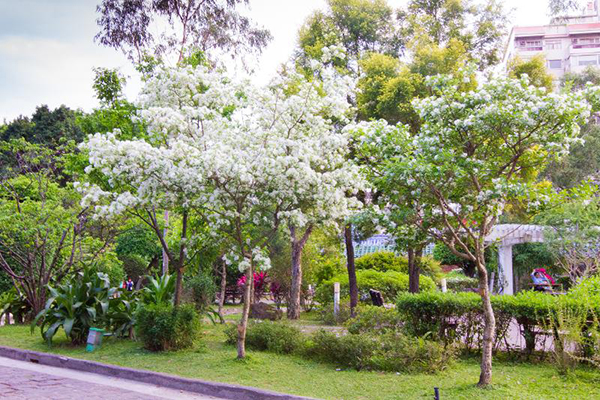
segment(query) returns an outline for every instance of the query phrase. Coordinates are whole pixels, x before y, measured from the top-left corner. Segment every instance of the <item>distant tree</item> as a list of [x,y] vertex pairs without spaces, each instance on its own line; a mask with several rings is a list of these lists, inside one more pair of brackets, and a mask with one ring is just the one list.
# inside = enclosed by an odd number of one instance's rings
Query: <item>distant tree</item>
[[[139,64],[151,57],[159,58],[174,56],[180,61],[194,51],[200,50],[206,54],[228,53],[234,56],[249,52],[260,52],[272,37],[267,30],[256,27],[249,18],[242,15],[237,10],[238,6],[248,4],[250,0],[103,0],[96,10],[100,15],[97,21],[100,31],[95,38],[100,44],[120,50],[132,61]],[[157,21],[165,22],[168,30],[159,34],[155,33]]]
[[583,71],[578,73],[574,72],[569,72],[565,73],[561,79],[560,84],[562,88],[570,89],[575,90],[580,90],[584,88],[589,83],[596,85],[600,84],[600,68],[592,66],[587,66]]
[[321,60],[323,56],[323,50],[332,46],[341,46],[345,52],[345,57],[332,57],[331,63],[346,72],[357,76],[360,69],[357,61],[363,57],[366,53],[375,52],[398,57],[402,51],[403,43],[398,33],[398,27],[394,20],[393,10],[385,0],[327,0],[327,9],[323,11],[316,11],[309,17],[299,31],[299,45],[298,58],[301,65],[305,67],[310,67],[310,60]]
[[554,88],[554,80],[552,75],[548,71],[546,64],[546,58],[542,55],[537,55],[526,61],[518,57],[516,57],[509,61],[508,66],[508,75],[513,78],[520,78],[523,74],[527,74],[532,84],[538,87],[545,87],[550,93]]
[[554,186],[560,189],[565,189],[572,188],[578,185],[583,181],[587,179],[591,179],[597,183],[600,178],[600,126],[590,123],[583,126],[581,137],[584,142],[574,144],[571,148],[568,155],[561,159],[551,161],[547,168],[543,171],[542,176],[550,180]]
[[480,70],[495,64],[499,61],[508,19],[501,2],[494,0],[483,0],[479,1],[467,0],[458,1],[454,0],[410,0],[405,10],[401,12],[399,16],[402,21],[402,34],[404,38],[409,38],[408,47],[414,50],[429,44],[435,44],[441,47],[446,46],[452,39],[459,40],[463,45],[469,57],[469,61],[477,64]]
[[56,172],[64,161],[64,155],[41,145],[27,143],[23,140],[0,143],[0,148],[3,152],[12,154],[16,162],[14,167],[3,169],[0,179],[0,267],[10,278],[15,288],[27,301],[36,315],[43,308],[48,296],[48,284],[58,282],[65,277],[88,266],[94,266],[107,252],[116,232],[115,228],[90,220],[89,209],[79,206],[79,196],[70,185],[60,187],[56,182]]
[[51,111],[47,105],[42,105],[37,107],[35,112],[31,118],[21,116],[6,125],[6,127],[1,134],[0,140],[5,141],[22,138],[31,143],[41,144],[53,148],[55,148],[61,144],[71,140],[79,143],[83,138],[83,133],[76,120],[81,113],[72,110],[63,105]]

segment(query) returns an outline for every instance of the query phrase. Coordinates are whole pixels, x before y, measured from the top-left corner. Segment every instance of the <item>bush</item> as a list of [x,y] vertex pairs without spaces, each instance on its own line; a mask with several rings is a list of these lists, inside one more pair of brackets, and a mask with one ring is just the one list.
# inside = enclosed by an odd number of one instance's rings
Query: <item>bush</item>
[[[357,270],[373,270],[381,272],[394,271],[408,274],[408,259],[405,257],[398,256],[391,252],[383,251],[379,252],[369,253],[355,260],[355,265]],[[441,276],[441,270],[440,263],[428,256],[423,256],[421,259],[421,273],[436,280]]]
[[397,332],[388,332],[378,337],[380,344],[374,353],[370,358],[368,364],[370,369],[390,372],[435,373],[446,369],[454,358],[456,353],[453,347],[446,347],[437,342],[420,338],[416,338],[404,335]]
[[[5,314],[11,314],[16,323],[21,323],[30,318],[31,308],[25,297],[18,294],[17,290],[14,287],[4,292],[0,293],[0,319]],[[8,317],[5,322],[8,324]]]
[[[290,325],[269,321],[252,321],[247,325],[246,340],[246,346],[252,349],[272,352],[282,354],[286,354],[295,353],[299,351],[304,341],[303,335],[299,329]],[[234,345],[237,343],[237,325],[233,324],[228,324],[225,331],[227,338],[227,343]]]
[[137,313],[137,333],[145,348],[151,351],[177,350],[192,347],[199,334],[200,324],[198,315],[193,305],[188,304],[175,307],[173,305],[164,303],[144,305]]
[[458,274],[448,274],[446,277],[447,290],[454,292],[461,292],[466,291],[470,289],[477,289],[479,284],[477,278],[468,277],[462,273]]
[[[473,293],[424,293],[416,295],[406,294],[399,296],[397,303],[397,310],[405,321],[406,331],[415,336],[420,336],[430,332],[436,338],[448,343],[459,342],[467,349],[480,348],[482,339],[483,319],[482,305],[480,295]],[[599,315],[600,307],[597,302],[590,303],[588,299],[569,296],[559,296],[533,291],[523,291],[514,296],[492,296],[491,300],[496,319],[495,349],[497,349],[508,333],[509,324],[513,319],[517,322],[526,345],[525,351],[529,355],[534,351],[537,336],[542,332],[547,332],[549,324],[561,313],[565,314],[565,308],[571,314],[578,315],[582,312],[587,313],[587,322],[597,321],[595,316]],[[587,326],[586,330],[591,330],[592,326]]]
[[217,287],[212,276],[207,273],[200,273],[186,281],[186,289],[190,291],[192,299],[198,310],[204,310],[214,302],[215,296],[217,291]]
[[368,333],[376,333],[386,331],[399,331],[403,323],[399,313],[397,313],[395,309],[387,309],[382,307],[368,306],[364,306],[359,308],[357,316],[348,320],[345,324],[346,327],[351,334]]
[[412,338],[397,332],[389,332],[382,334],[352,334],[341,336],[321,330],[316,332],[304,351],[306,356],[330,363],[359,370],[364,369],[397,372],[426,372],[433,373],[445,369],[454,356],[454,351],[435,342],[421,338]]
[[[380,272],[375,270],[357,270],[357,281],[359,292],[359,298],[363,301],[370,301],[369,289],[379,290],[387,302],[394,300],[399,293],[408,292],[408,275],[395,271]],[[340,282],[341,297],[349,297],[348,274],[341,274],[328,281],[324,281],[316,290],[315,299],[323,305],[333,302],[333,288],[334,282]],[[420,290],[424,292],[433,291],[437,290],[434,282],[431,278],[424,276],[420,276]]]
[[396,256],[394,253],[386,251],[380,251],[367,254],[360,257],[355,260],[355,266],[357,270],[364,270],[368,269],[381,272],[394,271],[407,273],[408,269],[408,263],[406,258]]
[[338,336],[333,333],[321,330],[314,334],[305,351],[305,355],[313,359],[346,367],[354,368],[360,370],[368,366],[368,361],[373,354],[377,346],[377,340],[374,336],[366,335],[351,335],[353,334]]
[[351,315],[351,311],[349,298],[345,298],[340,300],[340,307],[337,316],[334,314],[334,310],[333,303],[321,304],[317,310],[320,316],[322,322],[327,325],[336,325],[344,323],[350,319]]
[[473,293],[452,293],[430,292],[432,293],[408,294],[403,294],[398,297],[396,304],[396,309],[406,323],[405,327],[411,335],[419,337],[430,333],[434,338],[449,342],[454,340],[456,333],[455,329],[457,326],[455,318],[459,317],[463,317],[469,314],[477,313],[481,310],[480,295]]
[[85,342],[90,327],[105,327],[110,324],[109,312],[115,310],[120,302],[127,301],[114,296],[118,289],[110,286],[109,277],[103,273],[93,273],[90,268],[78,274],[71,280],[54,288],[49,288],[51,296],[47,301],[44,309],[35,318],[31,325],[32,333],[40,321],[40,330],[43,338],[51,345],[52,339],[61,326],[73,344],[80,344]]
[[[312,274],[315,284],[318,285],[325,281],[332,279],[334,276],[342,274],[345,270],[344,264],[342,258],[334,257],[329,257],[318,255],[313,262],[314,264]],[[288,270],[290,268],[286,266]]]
[[569,296],[579,298],[600,298],[600,276],[594,276],[587,278],[581,280],[578,285],[573,288],[569,291]]

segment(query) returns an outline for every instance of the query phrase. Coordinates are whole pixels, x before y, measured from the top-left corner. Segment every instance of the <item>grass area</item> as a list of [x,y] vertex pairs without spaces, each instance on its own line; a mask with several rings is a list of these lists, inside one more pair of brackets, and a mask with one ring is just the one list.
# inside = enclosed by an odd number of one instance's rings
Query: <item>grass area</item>
[[541,399],[600,398],[600,372],[582,367],[567,379],[558,376],[551,365],[502,362],[495,362],[494,369],[494,388],[482,390],[475,387],[479,373],[479,366],[476,359],[460,360],[449,369],[437,375],[360,372],[349,370],[337,371],[335,365],[320,364],[297,357],[258,352],[251,352],[248,361],[235,360],[235,349],[224,344],[223,326],[205,325],[203,330],[204,338],[196,348],[186,351],[157,354],[142,350],[140,343],[127,340],[108,339],[101,349],[93,353],[86,353],[83,347],[71,347],[64,338],[63,334],[57,335],[56,345],[49,349],[42,340],[38,331],[31,336],[28,326],[0,326],[0,345],[58,354],[128,367],[158,371],[187,377],[246,385],[288,393],[328,399],[429,399],[433,397],[433,386],[439,387],[443,399]]

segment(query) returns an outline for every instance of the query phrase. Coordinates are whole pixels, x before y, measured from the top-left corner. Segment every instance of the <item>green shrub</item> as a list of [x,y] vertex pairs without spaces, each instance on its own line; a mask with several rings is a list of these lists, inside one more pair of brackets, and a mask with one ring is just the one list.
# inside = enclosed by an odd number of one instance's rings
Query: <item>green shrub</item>
[[124,274],[135,282],[141,277],[146,274],[146,270],[148,266],[148,264],[145,259],[141,256],[134,254],[126,254],[118,256],[123,265]]
[[357,270],[365,270],[369,269],[381,272],[392,271],[407,273],[408,269],[408,263],[406,258],[398,256],[391,252],[385,251],[380,251],[367,254],[360,257],[355,260],[355,266]]
[[119,290],[110,286],[109,277],[103,273],[93,273],[90,268],[83,272],[78,274],[69,281],[54,288],[49,287],[50,297],[47,301],[44,309],[35,318],[31,325],[32,333],[40,321],[40,330],[43,338],[51,345],[52,339],[61,326],[73,344],[80,344],[85,342],[90,327],[105,327],[109,322],[108,312],[123,300],[113,296]]
[[454,357],[454,350],[432,341],[421,338],[414,338],[406,336],[398,332],[389,332],[381,334],[351,334],[339,336],[335,334],[322,330],[315,333],[305,349],[305,356],[325,362],[359,370],[364,369],[397,372],[426,372],[433,373],[445,369]]
[[455,276],[457,275],[446,277],[447,290],[454,292],[460,292],[465,291],[469,289],[474,289],[478,288],[478,278],[472,278],[468,277],[461,273],[462,276]]
[[398,296],[396,304],[397,311],[405,321],[407,330],[411,335],[419,337],[430,333],[435,338],[443,340],[447,342],[454,340],[455,329],[455,323],[454,318],[464,316],[471,313],[477,312],[481,309],[480,296],[474,293],[452,293],[430,292],[431,293],[410,294],[408,293]]
[[[319,285],[321,282],[326,281],[331,279],[335,276],[340,274],[344,272],[345,268],[343,259],[338,257],[329,257],[318,255],[313,262],[312,271],[312,277],[316,285]],[[286,268],[289,269],[289,268],[286,263]]]
[[[16,323],[22,323],[29,318],[31,311],[31,307],[24,296],[18,294],[17,290],[13,287],[5,292],[0,293],[0,319],[5,314],[11,314]],[[7,320],[6,319],[8,325],[8,318]]]
[[333,303],[322,304],[318,307],[317,311],[319,314],[322,322],[327,325],[334,325],[343,324],[351,318],[351,311],[349,298],[345,298],[340,300],[340,306],[337,315],[334,314],[334,308]]
[[333,333],[321,330],[315,333],[305,350],[305,355],[312,359],[360,370],[368,366],[370,357],[372,356],[377,346],[377,340],[374,336],[366,335],[351,335],[353,334],[338,336]]
[[[408,275],[395,271],[380,272],[375,270],[357,270],[357,281],[359,292],[359,297],[361,301],[370,301],[369,289],[373,289],[381,292],[386,302],[393,301],[399,293],[408,292]],[[316,290],[315,299],[322,304],[328,304],[333,302],[333,288],[334,282],[340,282],[341,297],[349,297],[348,274],[341,274],[328,281],[324,281]],[[420,290],[424,292],[435,291],[436,286],[433,280],[426,276],[420,276]]]
[[379,345],[369,360],[368,365],[370,369],[382,371],[418,373],[420,372],[429,373],[436,373],[445,369],[451,362],[454,358],[456,353],[453,347],[445,346],[437,342],[420,338],[412,337],[396,332],[388,332],[378,336]]
[[212,276],[207,273],[200,273],[186,281],[186,289],[190,291],[192,299],[198,310],[204,310],[214,302],[215,297],[217,290],[217,286]]
[[[394,271],[408,274],[408,261],[406,257],[398,256],[391,252],[385,251],[381,251],[379,252],[369,253],[355,260],[355,265],[357,270],[373,270],[381,272]],[[441,268],[439,262],[428,256],[423,256],[421,259],[421,263],[420,268],[423,275],[428,276],[436,280],[441,276]]]
[[200,326],[199,318],[194,306],[190,304],[182,305],[178,307],[165,303],[144,305],[137,313],[137,333],[145,348],[152,351],[177,350],[192,347],[199,334]]
[[[252,321],[247,325],[246,340],[246,346],[252,349],[283,354],[297,353],[303,345],[304,338],[300,330],[293,326],[282,323],[267,321]],[[229,323],[225,330],[227,338],[227,343],[233,345],[237,343],[237,325]]]
[[378,333],[389,330],[394,331],[398,331],[404,323],[395,309],[387,309],[382,307],[370,306],[363,306],[359,308],[356,317],[350,319],[344,324],[351,334],[368,333]]
[[595,276],[583,279],[574,287],[569,291],[569,296],[573,297],[582,298],[596,298],[600,297],[600,276]]

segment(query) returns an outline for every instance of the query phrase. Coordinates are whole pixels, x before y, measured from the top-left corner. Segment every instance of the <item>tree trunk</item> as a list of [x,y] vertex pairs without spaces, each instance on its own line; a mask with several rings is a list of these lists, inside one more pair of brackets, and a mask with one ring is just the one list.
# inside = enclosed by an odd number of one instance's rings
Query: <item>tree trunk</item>
[[182,283],[185,261],[185,249],[186,247],[185,242],[187,235],[187,224],[188,214],[185,210],[182,217],[182,229],[181,238],[179,259],[177,261],[177,271],[175,291],[175,298],[174,302],[175,306],[179,306],[181,302],[182,292]]
[[226,294],[227,276],[227,264],[223,261],[221,261],[222,266],[221,273],[221,279],[220,296],[218,306],[218,313],[220,317],[222,323],[224,323],[224,319],[223,310],[225,299]]
[[351,315],[355,316],[358,303],[358,290],[356,274],[355,263],[354,248],[352,238],[352,225],[348,223],[345,227],[344,232],[346,249],[347,263],[347,268],[349,279],[350,305],[351,311]]
[[288,304],[287,313],[288,319],[297,319],[300,317],[301,301],[302,277],[302,267],[301,263],[302,259],[302,251],[313,229],[312,225],[309,225],[300,239],[297,238],[296,229],[293,225],[290,225],[291,245],[291,262],[292,262],[290,294]]
[[[162,274],[163,276],[168,274],[169,257],[168,256],[167,251],[163,246],[162,253]],[[163,236],[166,243],[166,238],[168,230],[169,216],[169,212],[167,209],[164,213],[164,217],[165,225],[163,232]]]
[[237,353],[237,358],[241,359],[245,358],[246,353],[245,348],[245,343],[248,319],[249,313],[252,294],[253,278],[253,262],[250,266],[246,271],[246,283],[244,293],[244,301],[242,317],[238,326]]
[[483,340],[481,366],[481,372],[478,386],[483,387],[487,386],[491,384],[492,374],[492,354],[495,329],[495,319],[493,310],[491,305],[487,271],[485,267],[485,261],[482,248],[476,252],[479,286],[479,290],[483,305],[484,321]]
[[423,251],[422,246],[416,249],[412,248],[408,249],[408,264],[409,286],[409,293],[419,293],[419,286],[420,268],[422,255]]

